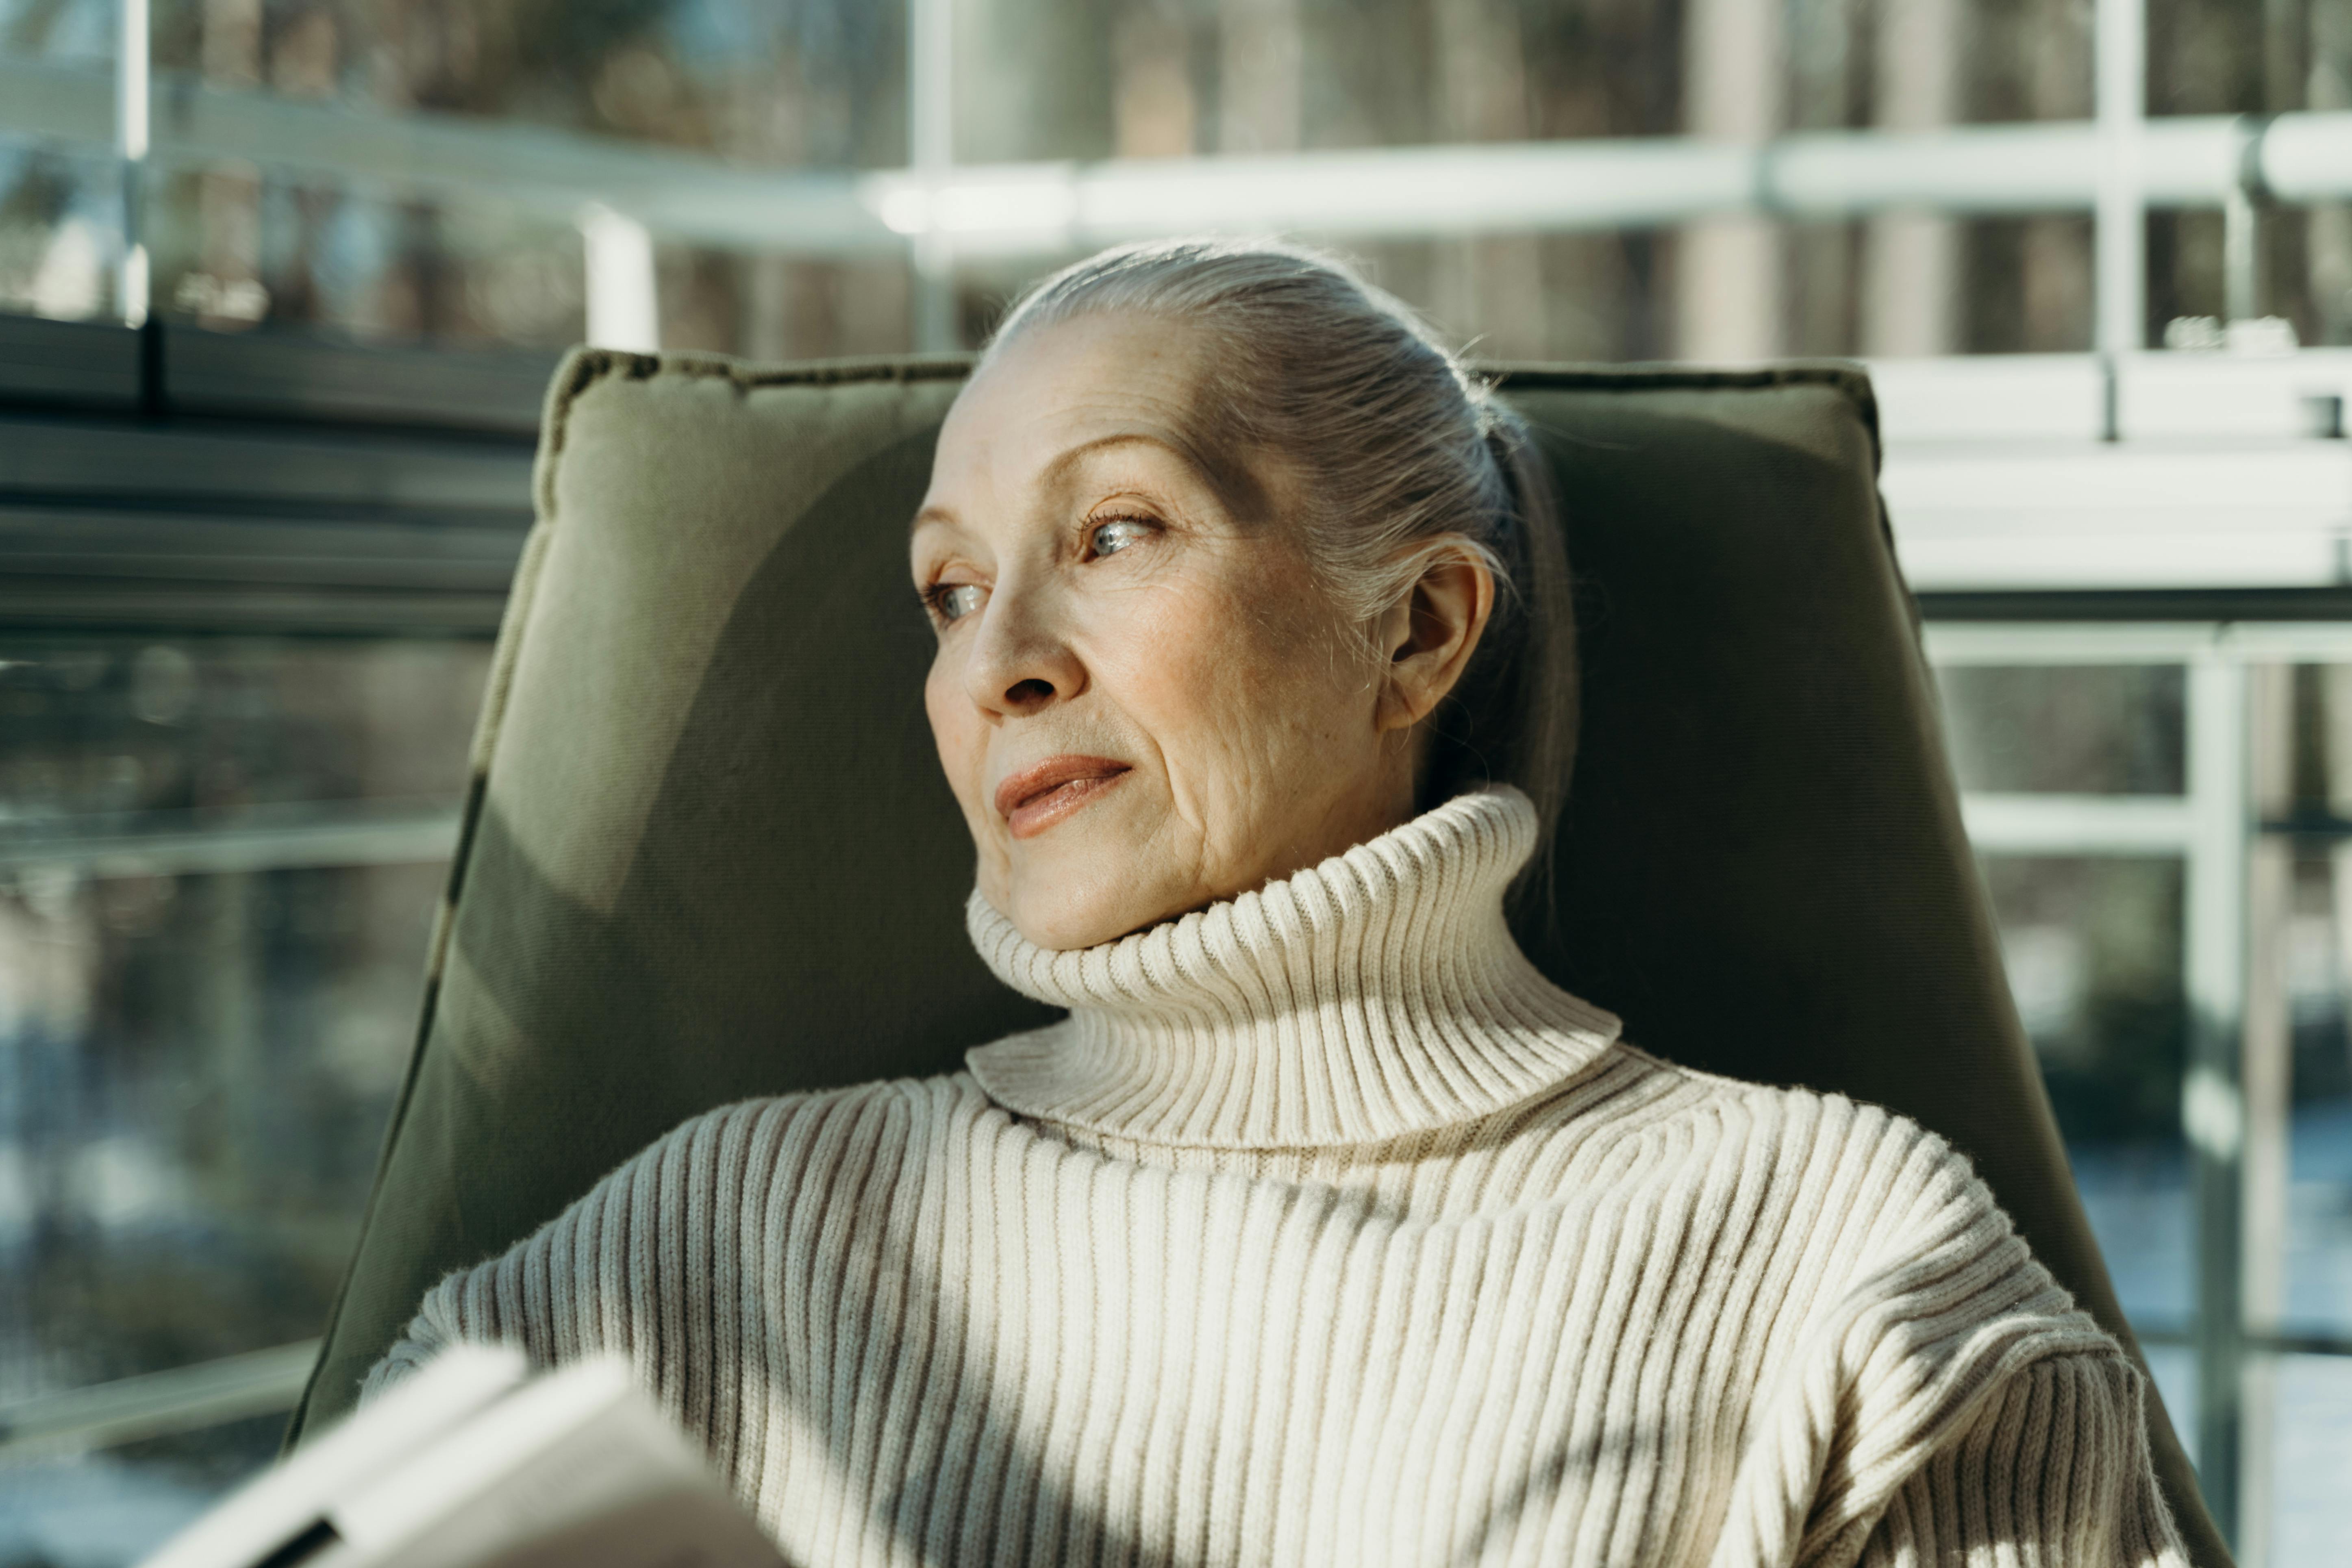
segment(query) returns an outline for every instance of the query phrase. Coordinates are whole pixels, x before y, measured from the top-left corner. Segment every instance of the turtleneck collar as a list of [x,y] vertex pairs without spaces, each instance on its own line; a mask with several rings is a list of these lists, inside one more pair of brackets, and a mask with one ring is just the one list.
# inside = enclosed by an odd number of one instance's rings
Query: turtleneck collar
[[1536,809],[1519,791],[1503,788],[1464,795],[1380,837],[1279,882],[1097,947],[1060,952],[1032,944],[976,892],[968,903],[968,928],[982,956],[1006,984],[1071,1014],[1060,1025],[971,1050],[966,1060],[984,1092],[1014,1113],[1118,1138],[1192,1148],[1267,1149],[1374,1143],[1476,1119],[1541,1096],[1583,1070],[1617,1037],[1618,1019],[1552,986],[1518,949],[1504,920],[1503,895],[1539,837]]

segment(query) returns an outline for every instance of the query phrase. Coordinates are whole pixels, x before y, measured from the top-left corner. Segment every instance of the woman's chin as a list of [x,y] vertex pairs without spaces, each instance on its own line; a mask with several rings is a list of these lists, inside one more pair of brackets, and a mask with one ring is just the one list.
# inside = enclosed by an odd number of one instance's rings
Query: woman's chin
[[1153,924],[1196,904],[1189,880],[1160,853],[1166,838],[1149,808],[1151,803],[1118,789],[1040,834],[999,841],[999,853],[982,857],[981,892],[1028,941],[1045,949],[1068,951],[1097,946]]
[[1055,951],[1072,951],[1101,945],[1156,923],[1174,910],[1139,910],[1130,900],[1114,900],[1105,904],[1041,890],[1029,899],[1015,895],[1007,916],[1024,938],[1037,946]]
[[1012,870],[999,898],[996,890],[982,889],[1027,941],[1048,950],[1069,951],[1102,945],[1179,914],[1199,901],[1160,887],[1162,879],[1128,856],[1116,857],[1116,863],[1069,864],[1070,858],[1040,856]]

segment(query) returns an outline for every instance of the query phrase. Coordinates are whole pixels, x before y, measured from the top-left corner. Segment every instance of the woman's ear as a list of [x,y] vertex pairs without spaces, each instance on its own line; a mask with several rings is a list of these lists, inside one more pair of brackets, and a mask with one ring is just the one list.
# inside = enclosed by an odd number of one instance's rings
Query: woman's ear
[[1409,589],[1381,616],[1378,627],[1379,647],[1385,659],[1376,723],[1381,731],[1410,729],[1432,712],[1460,679],[1491,616],[1496,590],[1494,575],[1483,561],[1469,550],[1450,549],[1431,554]]

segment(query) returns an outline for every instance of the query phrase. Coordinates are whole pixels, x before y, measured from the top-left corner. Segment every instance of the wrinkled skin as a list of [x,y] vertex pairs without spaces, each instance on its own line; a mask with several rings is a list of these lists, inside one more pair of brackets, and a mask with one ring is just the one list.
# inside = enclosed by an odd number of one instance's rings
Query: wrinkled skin
[[1459,677],[1492,610],[1493,579],[1468,553],[1442,555],[1396,603],[1364,622],[1343,614],[1288,532],[1303,476],[1267,453],[1196,452],[1189,437],[1208,342],[1186,325],[1139,314],[1097,314],[1024,332],[968,384],[948,417],[911,541],[911,568],[939,637],[925,699],[942,764],[973,835],[979,891],[1031,941],[1055,950],[1091,946],[1286,876],[1398,826],[1413,813],[1421,724]]

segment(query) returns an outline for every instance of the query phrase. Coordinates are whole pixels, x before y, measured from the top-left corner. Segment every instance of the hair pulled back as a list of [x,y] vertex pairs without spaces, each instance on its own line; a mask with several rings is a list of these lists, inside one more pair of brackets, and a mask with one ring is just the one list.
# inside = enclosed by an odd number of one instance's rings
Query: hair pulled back
[[1537,804],[1547,849],[1569,784],[1577,725],[1575,638],[1564,541],[1548,471],[1524,423],[1404,305],[1328,254],[1286,244],[1184,238],[1114,247],[1051,275],[1019,299],[993,333],[982,363],[1024,332],[1081,316],[1129,311],[1184,321],[1213,340],[1192,437],[1204,451],[1273,454],[1302,477],[1302,514],[1286,519],[1313,565],[1350,617],[1366,620],[1403,595],[1439,555],[1465,549],[1486,563],[1498,583],[1495,611],[1463,679],[1433,719],[1421,789],[1424,806],[1487,782],[1514,784]]

